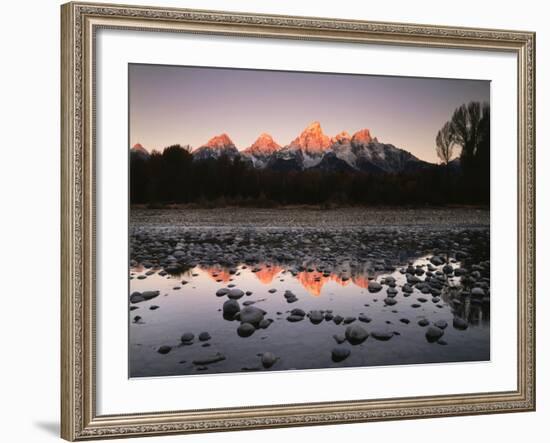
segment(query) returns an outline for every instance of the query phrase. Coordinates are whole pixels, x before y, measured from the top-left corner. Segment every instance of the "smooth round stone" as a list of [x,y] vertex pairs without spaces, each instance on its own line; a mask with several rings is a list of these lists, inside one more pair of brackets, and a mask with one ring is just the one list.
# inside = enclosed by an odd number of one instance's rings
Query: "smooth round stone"
[[216,295],[219,297],[227,295],[230,291],[230,289],[228,288],[221,288],[216,291]]
[[338,344],[344,343],[346,341],[346,337],[342,335],[336,334],[334,334],[333,337]]
[[241,290],[236,288],[233,288],[232,290],[231,288],[227,294],[228,298],[236,300],[239,299],[244,296],[244,291]]
[[308,317],[309,317],[311,323],[316,324],[318,324],[322,322],[324,318],[324,316],[322,312],[317,310],[313,310],[308,313]]
[[369,334],[363,327],[358,324],[354,324],[356,325],[351,325],[346,328],[345,335],[348,342],[354,345],[359,344],[363,342],[367,339]]
[[382,289],[382,285],[380,283],[373,281],[369,281],[368,286],[368,291],[372,293],[374,293],[378,292]]
[[286,298],[296,298],[295,294],[288,290],[286,290],[283,296]]
[[332,360],[335,362],[340,362],[348,358],[351,352],[349,348],[337,347],[339,348],[334,348],[331,353]]
[[169,353],[171,350],[172,349],[171,346],[165,345],[163,345],[158,348],[157,352],[164,355]]
[[428,326],[431,323],[426,319],[422,319],[417,322],[417,323],[419,326],[424,327]]
[[263,310],[253,306],[247,306],[240,311],[240,321],[243,323],[250,323],[255,325],[259,323],[263,318],[265,314]]
[[386,341],[390,340],[393,336],[395,334],[391,331],[387,330],[373,330],[375,331],[371,331],[370,335],[374,338],[381,341]]
[[392,298],[389,297],[384,299],[384,303],[389,306],[392,306],[398,303],[397,302],[394,298]]
[[136,291],[137,292],[133,292],[130,296],[130,302],[134,304],[137,303],[139,303],[145,301],[145,299],[142,295],[141,293]]
[[406,318],[401,318],[400,321],[401,323],[408,324],[410,323],[410,320]]
[[267,369],[271,367],[275,364],[278,359],[273,353],[270,352],[266,352],[262,354],[261,360],[263,367]]
[[422,306],[419,304],[415,303],[410,306],[413,308],[419,308]]
[[432,343],[437,341],[438,340],[443,336],[444,332],[443,330],[437,327],[431,326],[427,328],[427,330],[425,335],[428,342]]
[[141,295],[144,299],[145,300],[150,300],[156,297],[160,294],[160,291],[145,291],[141,293]]
[[455,329],[462,330],[466,330],[468,327],[468,323],[463,319],[459,317],[455,317],[453,320],[453,326]]
[[287,321],[292,322],[298,322],[304,319],[304,316],[296,315],[292,315],[292,314],[286,317],[286,319]]
[[343,321],[344,324],[350,324],[356,321],[356,317],[350,316],[346,317],[345,317]]
[[199,341],[207,341],[211,339],[211,335],[207,332],[201,332],[198,337]]
[[229,300],[225,301],[222,308],[224,316],[229,316],[229,317],[234,315],[238,312],[240,311],[240,307],[239,303],[235,300]]
[[291,316],[292,315],[295,315],[304,317],[307,314],[302,309],[298,308],[295,308],[290,311]]
[[194,334],[190,332],[186,332],[188,333],[184,333],[181,337],[181,342],[185,344],[187,344],[193,341],[194,339]]
[[241,324],[240,324],[237,330],[238,335],[241,337],[246,337],[251,336],[255,331],[255,326],[249,323],[243,323]]

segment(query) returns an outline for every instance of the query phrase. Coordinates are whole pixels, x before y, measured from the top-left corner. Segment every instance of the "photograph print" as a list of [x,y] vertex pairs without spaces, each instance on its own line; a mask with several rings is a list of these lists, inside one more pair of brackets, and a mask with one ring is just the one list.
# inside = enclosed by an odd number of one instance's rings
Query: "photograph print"
[[129,248],[129,377],[147,377],[485,361],[490,361],[490,82],[473,79],[449,79],[138,64],[129,64]]

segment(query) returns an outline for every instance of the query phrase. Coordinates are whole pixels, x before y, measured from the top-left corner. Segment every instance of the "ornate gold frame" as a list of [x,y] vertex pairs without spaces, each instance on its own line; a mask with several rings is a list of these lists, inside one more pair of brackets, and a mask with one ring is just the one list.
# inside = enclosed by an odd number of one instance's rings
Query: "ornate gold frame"
[[[64,4],[61,9],[62,25],[62,116],[62,214],[62,283],[61,436],[70,441],[88,439],[326,424],[521,411],[533,411],[535,407],[535,34],[531,32],[495,30],[298,17],[84,3]],[[504,51],[516,53],[518,61],[518,363],[518,382],[516,391],[441,396],[236,408],[99,416],[95,413],[95,322],[94,141],[94,32],[100,28],[110,28],[314,40]]]

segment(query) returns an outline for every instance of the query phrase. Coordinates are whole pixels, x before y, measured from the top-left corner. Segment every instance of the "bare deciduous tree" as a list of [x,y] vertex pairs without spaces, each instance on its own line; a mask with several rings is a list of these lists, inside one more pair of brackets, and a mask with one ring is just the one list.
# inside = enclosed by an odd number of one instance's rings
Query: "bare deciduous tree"
[[455,143],[455,137],[452,126],[451,122],[446,122],[442,128],[438,132],[436,138],[436,147],[437,155],[443,163],[444,163],[447,167],[452,157]]

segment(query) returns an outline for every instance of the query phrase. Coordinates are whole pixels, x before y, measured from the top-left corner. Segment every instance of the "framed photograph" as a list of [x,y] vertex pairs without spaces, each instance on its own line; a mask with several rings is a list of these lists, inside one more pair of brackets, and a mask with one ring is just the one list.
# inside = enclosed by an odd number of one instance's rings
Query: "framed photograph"
[[72,440],[342,423],[535,410],[535,34],[528,32],[97,4],[75,2],[62,5],[62,438]]

